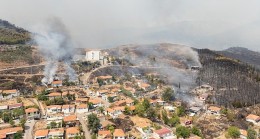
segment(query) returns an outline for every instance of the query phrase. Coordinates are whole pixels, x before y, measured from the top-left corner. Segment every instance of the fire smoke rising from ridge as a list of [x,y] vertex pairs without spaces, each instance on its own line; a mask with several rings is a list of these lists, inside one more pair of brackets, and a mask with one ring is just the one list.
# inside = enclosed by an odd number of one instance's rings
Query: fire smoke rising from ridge
[[[148,69],[146,70],[152,69],[156,72],[160,74],[166,80],[168,85],[170,85],[175,88],[177,98],[189,103],[190,104],[198,103],[188,92],[193,89],[196,85],[197,72],[192,71],[190,67],[195,66],[201,67],[201,62],[200,64],[198,53],[191,48],[183,45],[167,44],[155,44],[157,45],[139,46],[127,47],[121,51],[119,49],[119,55],[123,56],[127,59],[133,64],[141,68]],[[131,55],[127,55],[129,51]]]
[[73,56],[74,50],[74,45],[71,39],[70,35],[66,29],[66,28],[59,19],[55,18],[51,18],[53,19],[48,20],[46,24],[44,25],[37,26],[36,30],[37,34],[34,36],[34,40],[35,40],[39,47],[39,49],[42,54],[47,62],[47,64],[44,69],[44,76],[45,76],[42,80],[42,82],[47,83],[51,83],[53,80],[58,68],[58,62],[63,62],[65,68],[68,76],[69,76],[69,80],[75,81],[77,78],[76,73],[72,67],[71,66],[71,61]]

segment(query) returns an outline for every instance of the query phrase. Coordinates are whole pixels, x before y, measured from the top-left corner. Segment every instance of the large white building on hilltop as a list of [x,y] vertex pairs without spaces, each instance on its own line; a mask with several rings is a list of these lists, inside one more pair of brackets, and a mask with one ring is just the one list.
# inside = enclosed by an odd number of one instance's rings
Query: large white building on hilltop
[[102,56],[100,51],[98,50],[90,50],[92,51],[87,51],[86,54],[86,60],[89,61],[98,61],[103,59],[103,56]]

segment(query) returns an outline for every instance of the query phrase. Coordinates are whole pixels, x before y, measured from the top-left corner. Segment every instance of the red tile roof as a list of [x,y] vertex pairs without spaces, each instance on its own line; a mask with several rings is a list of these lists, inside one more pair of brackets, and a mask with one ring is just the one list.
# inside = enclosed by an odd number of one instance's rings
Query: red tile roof
[[24,111],[27,113],[35,112],[39,111],[37,108],[29,108]]
[[3,93],[8,94],[17,93],[17,90],[15,89],[11,90],[3,90]]
[[70,116],[65,116],[64,118],[64,122],[76,121],[77,120],[77,116],[75,115],[68,115]]
[[66,134],[76,134],[80,133],[79,128],[77,127],[70,127],[66,129]]
[[248,119],[256,121],[259,121],[260,119],[260,117],[256,115],[252,114],[250,114],[245,118]]
[[37,130],[35,133],[35,137],[44,137],[48,135],[49,131],[48,129],[44,130]]
[[18,131],[23,131],[23,128],[21,127],[11,127],[13,128],[8,128],[0,130],[0,134],[1,136],[5,136],[6,134],[10,134],[20,132]]
[[56,81],[54,81],[51,83],[57,85],[58,84],[62,84],[62,81],[60,80]]
[[166,128],[164,128],[154,131],[156,133],[161,137],[166,134],[173,132],[172,131]]
[[114,134],[112,134],[116,137],[124,137],[125,135],[124,131],[121,129],[115,129]]

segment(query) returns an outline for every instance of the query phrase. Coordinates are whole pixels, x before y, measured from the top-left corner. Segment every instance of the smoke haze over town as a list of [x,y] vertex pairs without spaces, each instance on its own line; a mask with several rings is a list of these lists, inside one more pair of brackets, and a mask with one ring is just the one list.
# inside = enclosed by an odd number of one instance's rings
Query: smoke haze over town
[[259,6],[260,2],[256,0],[249,1],[237,0],[231,0],[227,1],[221,0],[206,1],[200,0],[196,1],[190,0],[166,0],[162,1],[150,0],[134,0],[122,1],[118,0],[108,1],[95,0],[97,1],[83,0],[76,1],[65,0],[62,2],[49,0],[36,2],[32,0],[22,1],[17,0],[9,1],[2,0],[0,3],[0,17],[26,29],[37,32],[34,27],[43,23],[51,17],[57,17],[65,24],[72,38],[79,47],[96,48],[103,48],[112,47],[124,44],[149,44],[165,42],[172,43],[183,44],[194,47],[201,48],[222,49],[239,46],[248,48],[254,50],[259,51],[260,40],[256,37],[260,35],[260,19],[259,15],[260,11]]

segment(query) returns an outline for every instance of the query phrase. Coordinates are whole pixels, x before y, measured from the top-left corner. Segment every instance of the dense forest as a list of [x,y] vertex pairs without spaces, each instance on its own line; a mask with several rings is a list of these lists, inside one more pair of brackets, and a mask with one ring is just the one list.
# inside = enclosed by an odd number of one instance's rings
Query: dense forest
[[0,19],[0,45],[2,44],[6,44],[10,45],[15,44],[24,44],[28,41],[30,40],[30,33],[27,31],[12,24],[7,21],[3,20]]
[[247,64],[243,63],[238,60],[226,57],[215,52],[207,49],[200,49],[198,51],[203,68],[200,70],[197,82],[203,83],[207,83],[213,86],[215,90],[211,99],[211,103],[214,103],[228,107],[236,107],[236,108],[253,105],[260,103],[260,79],[259,74],[260,76],[260,71],[254,67]]

